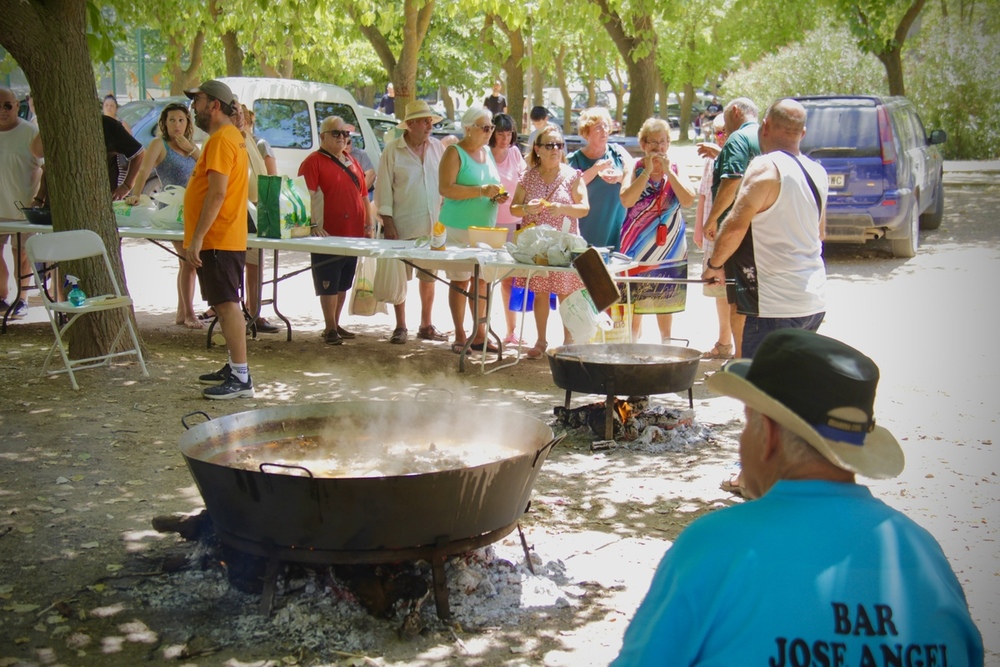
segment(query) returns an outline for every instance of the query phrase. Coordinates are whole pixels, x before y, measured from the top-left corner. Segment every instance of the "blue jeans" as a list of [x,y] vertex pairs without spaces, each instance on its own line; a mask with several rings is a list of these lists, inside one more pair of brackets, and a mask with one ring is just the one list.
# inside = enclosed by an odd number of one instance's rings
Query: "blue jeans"
[[787,318],[763,318],[750,315],[746,316],[742,339],[742,347],[741,354],[743,358],[752,358],[763,339],[771,332],[781,329],[803,329],[811,331],[817,331],[825,315],[825,311],[816,314],[807,316]]

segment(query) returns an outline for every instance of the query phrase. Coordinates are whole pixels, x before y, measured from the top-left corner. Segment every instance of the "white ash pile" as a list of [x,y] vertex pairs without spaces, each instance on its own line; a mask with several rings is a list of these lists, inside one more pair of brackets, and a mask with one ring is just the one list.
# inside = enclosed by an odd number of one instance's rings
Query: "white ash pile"
[[[613,398],[614,404],[612,412],[614,440],[595,441],[591,450],[614,449],[623,449],[653,453],[682,450],[704,444],[713,439],[713,431],[694,419],[694,410],[672,408],[651,403],[648,396],[631,396],[626,399]],[[607,413],[606,402],[602,401],[567,410],[564,406],[556,406],[553,411],[558,423],[569,429],[589,430],[600,437],[604,438]]]
[[[439,632],[449,638],[456,625],[465,630],[517,626],[524,615],[539,610],[566,607],[586,595],[585,589],[568,581],[562,561],[547,561],[531,550],[531,567],[525,561],[525,553],[515,533],[496,543],[449,559],[445,566],[451,616],[448,624],[437,619],[430,566],[422,561],[382,566],[316,566],[286,565],[279,577],[271,615],[260,613],[261,595],[241,591],[230,581],[232,550],[220,547],[215,539],[202,533],[197,542],[178,544],[174,549],[185,549],[186,562],[181,569],[153,577],[144,577],[128,592],[138,604],[181,619],[202,618],[196,631],[188,627],[164,628],[165,645],[258,646],[277,651],[306,649],[325,661],[347,653],[376,653],[390,641]],[[383,574],[391,581],[407,580],[406,587],[417,592],[419,599],[406,598],[405,593],[386,607],[382,593],[388,586],[373,594],[371,586],[358,585],[359,577],[370,584],[372,577]],[[178,567],[177,553],[164,559]],[[369,575],[358,575],[366,567]]]

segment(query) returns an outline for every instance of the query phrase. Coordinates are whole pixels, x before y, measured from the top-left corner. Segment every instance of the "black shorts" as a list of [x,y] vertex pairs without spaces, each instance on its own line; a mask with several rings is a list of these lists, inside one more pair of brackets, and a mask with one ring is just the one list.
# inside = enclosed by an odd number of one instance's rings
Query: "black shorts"
[[210,306],[230,302],[241,303],[240,290],[244,273],[246,251],[203,250],[199,256],[203,265],[197,269],[197,273],[202,297]]
[[352,289],[357,262],[357,257],[311,253],[312,272],[315,292],[316,296],[331,296]]

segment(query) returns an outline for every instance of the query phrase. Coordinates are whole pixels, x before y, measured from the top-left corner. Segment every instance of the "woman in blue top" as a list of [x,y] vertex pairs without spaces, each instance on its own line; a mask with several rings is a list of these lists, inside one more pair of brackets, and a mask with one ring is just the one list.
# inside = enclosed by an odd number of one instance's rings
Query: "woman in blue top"
[[[494,227],[496,223],[498,203],[505,202],[509,195],[501,192],[499,172],[488,143],[493,133],[492,114],[482,107],[470,107],[461,119],[465,135],[458,143],[448,147],[443,154],[439,170],[439,191],[443,199],[439,219],[447,228],[447,239],[449,243],[469,245],[468,228],[472,226]],[[451,348],[457,353],[462,353],[467,341],[464,325],[464,313],[467,299],[462,292],[467,292],[472,273],[464,270],[456,271],[448,270],[447,276],[451,282],[449,293],[449,304],[455,328],[455,339]],[[485,343],[487,351],[496,352],[500,350],[492,343],[487,343],[485,324],[485,298],[481,298],[473,311],[474,323],[472,346],[481,348]],[[479,295],[485,295],[486,286],[484,281],[479,282]]]
[[[163,189],[170,185],[186,187],[192,171],[200,154],[200,149],[193,140],[194,126],[188,107],[182,103],[170,103],[162,110],[158,123],[158,136],[149,144],[132,192],[136,197],[141,194],[151,171],[155,170]],[[203,325],[195,313],[193,305],[196,275],[195,267],[183,259],[179,259],[177,282],[178,299],[175,323],[194,329],[201,329]],[[182,243],[174,242],[175,250],[179,257],[183,255]]]
[[615,251],[619,250],[621,228],[627,211],[620,201],[620,186],[624,173],[631,167],[632,158],[622,147],[607,142],[611,127],[611,119],[607,110],[599,106],[582,111],[578,124],[578,133],[588,142],[584,147],[569,155],[568,164],[582,172],[590,204],[590,213],[579,220],[580,233],[591,245],[601,247],[612,247]]

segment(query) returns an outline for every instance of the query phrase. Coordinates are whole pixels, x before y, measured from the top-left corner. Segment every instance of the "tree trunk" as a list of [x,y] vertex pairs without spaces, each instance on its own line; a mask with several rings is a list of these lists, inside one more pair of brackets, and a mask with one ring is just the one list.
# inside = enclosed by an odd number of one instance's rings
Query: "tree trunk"
[[234,77],[239,77],[243,76],[243,68],[244,54],[239,44],[235,30],[229,30],[220,37],[224,48],[227,76]]
[[683,95],[681,100],[679,141],[687,141],[689,138],[689,132],[692,120],[691,115],[692,108],[695,95],[694,86],[690,83],[683,84]]
[[[656,43],[652,17],[648,15],[639,15],[632,18],[631,31],[625,31],[625,23],[619,15],[609,7],[607,0],[591,0],[601,11],[600,20],[625,61],[629,77],[630,95],[625,132],[626,136],[636,136],[644,121],[653,115],[656,86],[659,79],[659,73],[655,61]],[[641,57],[637,57],[637,53],[646,53]]]
[[510,54],[502,65],[507,81],[507,88],[508,114],[514,119],[515,127],[520,127],[522,119],[525,95],[524,94],[524,65],[525,45],[521,29],[511,30],[499,16],[493,16],[494,21],[507,38],[510,46]]
[[[0,43],[20,65],[29,83],[38,113],[41,136],[45,151],[48,192],[55,231],[90,229],[102,236],[118,280],[125,287],[118,232],[111,206],[100,109],[95,103],[97,93],[86,37],[86,3],[76,0],[23,0],[16,3],[8,3],[0,14]],[[119,310],[85,316],[69,333],[70,355],[77,360],[109,351],[122,316]],[[97,262],[70,262],[61,271],[79,276],[85,291],[91,294],[109,293],[111,288]]]
[[[221,39],[224,49],[227,76],[235,77],[238,76],[243,76],[243,63],[245,54],[239,43],[237,35],[234,30],[229,30],[221,35]],[[218,6],[217,0],[210,0],[208,9],[213,21],[218,22],[219,17],[222,12]]]
[[[190,62],[187,68],[183,68],[179,60],[171,63],[169,70],[171,74],[170,95],[182,95],[184,91],[194,87],[199,84],[199,72],[202,62],[205,35],[203,30],[199,30],[194,39],[190,49]],[[178,54],[182,53],[182,44],[172,36],[167,36],[173,51]]]
[[361,33],[368,39],[393,83],[395,98],[395,116],[400,119],[404,118],[406,106],[415,99],[416,87],[416,79],[419,51],[427,32],[433,11],[435,0],[405,0],[403,11],[404,15],[403,42],[398,60],[393,52],[386,37],[381,33],[378,27],[372,24],[365,24],[353,5],[349,7],[355,22]]
[[656,94],[658,105],[658,111],[656,105],[654,105],[654,112],[657,117],[666,120],[668,116],[668,111],[667,109],[669,93],[669,84],[661,78],[657,81],[656,88]]
[[446,117],[451,121],[455,121],[455,105],[450,90],[447,86],[443,85],[440,88],[440,95],[445,108]]
[[624,99],[625,85],[621,77],[621,74],[616,65],[613,73],[609,72],[607,78],[615,97],[615,117],[620,125],[622,122],[624,110]]
[[573,134],[572,129],[571,98],[566,78],[564,63],[566,56],[566,49],[565,45],[560,45],[558,53],[554,59],[557,81],[558,86],[562,95],[564,104],[563,111],[563,131],[564,135]]
[[627,136],[636,136],[644,121],[653,115],[654,107],[654,98],[657,82],[660,78],[655,62],[655,54],[652,53],[637,61],[628,63],[630,94],[627,113],[627,121],[623,132]]
[[889,87],[889,94],[895,96],[901,96],[905,95],[903,70],[901,60],[901,48],[897,47],[885,53],[876,55],[885,68]]
[[532,106],[544,106],[544,80],[542,70],[536,65],[532,63]]

